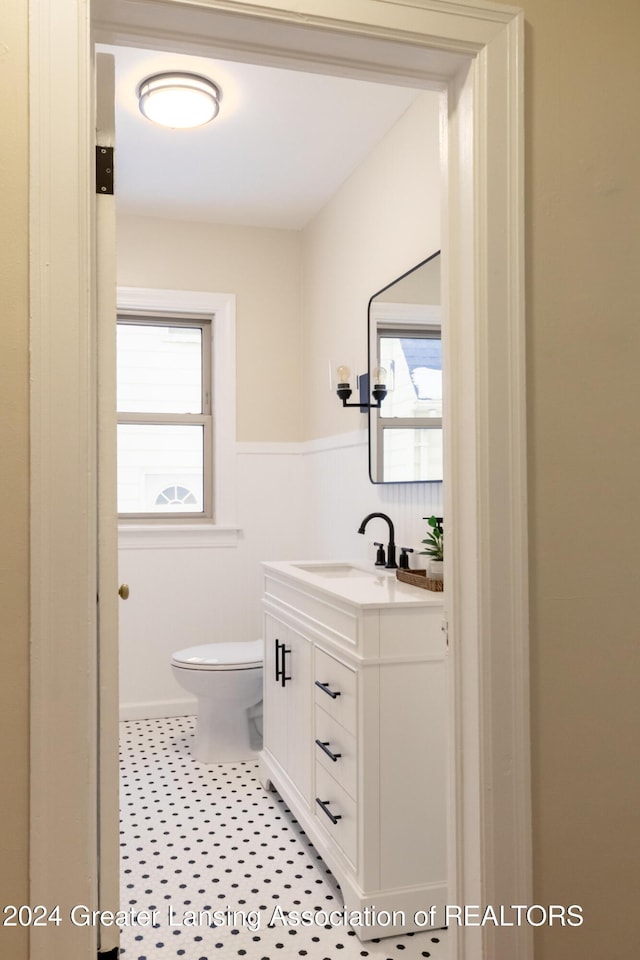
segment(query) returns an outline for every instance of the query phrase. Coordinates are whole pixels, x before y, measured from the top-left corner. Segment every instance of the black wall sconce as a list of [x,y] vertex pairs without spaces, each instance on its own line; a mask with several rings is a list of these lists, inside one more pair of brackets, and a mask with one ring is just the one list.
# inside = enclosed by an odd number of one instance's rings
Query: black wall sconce
[[369,392],[370,378],[369,374],[363,374],[356,378],[358,383],[360,398],[358,402],[348,402],[352,394],[351,381],[351,371],[348,365],[341,364],[336,367],[336,394],[342,401],[343,407],[359,407],[362,413],[370,409],[379,409],[388,392],[387,381],[387,371],[381,366],[374,368],[373,373],[371,391],[374,402],[369,401]]

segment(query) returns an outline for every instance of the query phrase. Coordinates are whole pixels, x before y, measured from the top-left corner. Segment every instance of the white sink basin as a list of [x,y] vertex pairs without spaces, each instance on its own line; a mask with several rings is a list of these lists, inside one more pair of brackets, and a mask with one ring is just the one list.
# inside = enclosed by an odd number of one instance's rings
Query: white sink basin
[[274,577],[276,581],[283,576],[307,592],[315,592],[321,597],[328,596],[361,608],[377,608],[443,605],[443,594],[428,591],[396,579],[396,570],[353,561],[308,561],[263,561],[268,577]]
[[305,572],[332,579],[342,579],[348,577],[371,577],[377,575],[377,571],[363,569],[348,563],[295,563],[291,565]]

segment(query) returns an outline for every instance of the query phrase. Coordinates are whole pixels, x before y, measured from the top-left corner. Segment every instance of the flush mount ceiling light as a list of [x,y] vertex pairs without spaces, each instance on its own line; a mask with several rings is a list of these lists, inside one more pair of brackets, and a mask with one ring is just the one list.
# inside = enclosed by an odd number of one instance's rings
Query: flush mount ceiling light
[[154,123],[171,128],[192,128],[204,125],[214,119],[218,114],[221,97],[221,91],[212,81],[200,75],[176,72],[166,72],[151,76],[142,81],[138,88],[139,108],[145,117]]

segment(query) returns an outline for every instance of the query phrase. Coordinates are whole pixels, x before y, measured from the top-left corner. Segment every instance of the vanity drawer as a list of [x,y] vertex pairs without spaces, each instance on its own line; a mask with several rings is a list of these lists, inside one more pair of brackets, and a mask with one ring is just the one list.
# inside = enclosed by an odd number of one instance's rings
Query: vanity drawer
[[[357,808],[355,802],[337,782],[317,762],[316,767],[316,787],[315,814],[318,820],[353,865],[357,865],[357,825],[356,814]],[[331,817],[335,817],[337,822],[333,822]]]
[[[318,705],[315,706],[315,750],[316,762],[324,767],[327,772],[341,785],[352,798],[356,798],[357,769],[356,760],[356,738],[337,722]],[[333,761],[332,756],[338,757]]]
[[318,648],[315,649],[315,703],[323,709],[349,732],[356,735],[356,676],[355,671]]

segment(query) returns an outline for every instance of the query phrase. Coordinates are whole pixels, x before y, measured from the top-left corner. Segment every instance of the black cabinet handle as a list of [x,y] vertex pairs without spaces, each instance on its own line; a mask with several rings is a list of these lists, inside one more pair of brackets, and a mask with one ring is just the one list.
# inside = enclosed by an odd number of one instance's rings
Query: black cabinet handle
[[335,815],[329,810],[327,804],[332,801],[323,801],[316,797],[316,802],[325,814],[331,821],[333,824],[337,824],[337,822],[341,819],[341,815]]
[[278,638],[275,638],[275,680],[276,682],[280,681],[281,686],[284,687],[287,681],[291,680],[291,676],[286,676],[285,663],[285,656],[292,651],[287,649],[284,642],[280,642]]
[[317,686],[332,698],[334,699],[341,695],[339,691],[332,691],[329,687],[329,683],[327,682],[323,683],[316,680],[315,685]]
[[286,655],[291,653],[291,648],[287,649],[283,643],[281,647],[282,651],[282,657],[281,680],[281,686],[284,687],[287,681],[291,680],[291,676],[286,676],[285,659]]
[[278,682],[281,678],[284,672],[284,668],[280,664],[280,650],[284,650],[284,643],[280,643],[279,639],[275,637],[275,681]]
[[320,747],[327,756],[334,762],[343,755],[339,753],[335,754],[328,748],[330,742],[323,742],[318,739],[315,740],[316,745]]

